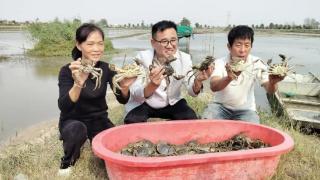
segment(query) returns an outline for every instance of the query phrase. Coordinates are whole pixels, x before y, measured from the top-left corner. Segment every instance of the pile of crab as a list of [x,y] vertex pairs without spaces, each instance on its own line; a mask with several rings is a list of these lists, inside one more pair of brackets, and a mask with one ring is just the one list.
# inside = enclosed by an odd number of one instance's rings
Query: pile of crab
[[199,144],[196,140],[192,140],[183,144],[179,145],[170,144],[164,141],[160,141],[155,144],[148,140],[144,139],[140,141],[133,143],[128,144],[127,146],[121,149],[120,153],[126,155],[130,156],[147,157],[155,157],[184,155],[199,154],[219,152],[236,151],[238,150],[251,149],[270,147],[270,145],[265,143],[259,139],[252,139],[241,133],[234,136],[230,139],[220,142],[212,142],[204,144]]

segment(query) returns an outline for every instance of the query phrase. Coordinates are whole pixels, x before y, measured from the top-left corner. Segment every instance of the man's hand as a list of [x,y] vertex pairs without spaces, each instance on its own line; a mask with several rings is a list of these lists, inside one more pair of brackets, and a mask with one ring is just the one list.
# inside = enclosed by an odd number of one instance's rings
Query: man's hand
[[269,83],[271,84],[275,84],[281,81],[285,78],[285,76],[273,75],[270,74],[269,77]]
[[150,70],[149,77],[151,83],[156,86],[159,86],[161,82],[166,76],[164,75],[165,69],[161,66],[157,66],[155,67]]
[[198,73],[197,74],[195,80],[196,81],[202,82],[202,81],[206,80],[210,77],[214,70],[214,64],[211,64],[208,68],[208,69],[201,71]]
[[232,80],[237,79],[237,77],[241,74],[241,70],[240,72],[234,72],[232,69],[230,64],[228,63],[226,63],[225,67],[227,72],[228,78]]

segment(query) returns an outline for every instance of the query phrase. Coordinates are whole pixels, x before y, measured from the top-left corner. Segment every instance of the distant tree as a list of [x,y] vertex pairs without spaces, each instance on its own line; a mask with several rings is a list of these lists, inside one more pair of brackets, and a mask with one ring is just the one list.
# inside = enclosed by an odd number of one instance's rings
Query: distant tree
[[53,21],[53,22],[58,23],[60,22],[59,18],[57,17],[55,17]]
[[184,16],[180,23],[180,25],[190,26],[191,24],[190,20],[185,17]]
[[74,18],[73,21],[73,23],[77,24],[81,24],[81,20],[77,18]]
[[200,27],[200,25],[197,21],[197,23],[195,23],[195,27],[198,28]]
[[274,29],[275,27],[274,23],[271,22],[269,25],[269,29]]
[[98,21],[98,25],[102,27],[108,27],[108,23],[106,19],[104,18],[103,18]]
[[259,28],[262,29],[264,29],[264,24],[260,24]]
[[141,25],[142,28],[145,28],[145,25],[144,20],[142,20]]
[[318,29],[320,24],[318,21],[313,18],[305,18],[304,21],[305,28],[306,27],[309,29]]

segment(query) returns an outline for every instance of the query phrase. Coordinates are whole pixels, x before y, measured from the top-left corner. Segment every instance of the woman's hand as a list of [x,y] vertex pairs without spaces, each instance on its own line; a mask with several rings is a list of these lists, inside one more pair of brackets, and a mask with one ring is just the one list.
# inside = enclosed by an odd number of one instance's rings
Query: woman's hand
[[81,61],[80,57],[78,60],[71,62],[70,66],[69,64],[69,69],[71,70],[72,74],[72,76],[76,85],[80,87],[84,87],[85,82],[87,79],[89,75],[88,73],[80,72],[79,70],[81,66],[81,64],[80,59]]
[[122,90],[123,89],[129,89],[130,86],[134,83],[137,78],[138,77],[133,77],[129,78],[124,78],[121,82],[120,80],[119,84]]

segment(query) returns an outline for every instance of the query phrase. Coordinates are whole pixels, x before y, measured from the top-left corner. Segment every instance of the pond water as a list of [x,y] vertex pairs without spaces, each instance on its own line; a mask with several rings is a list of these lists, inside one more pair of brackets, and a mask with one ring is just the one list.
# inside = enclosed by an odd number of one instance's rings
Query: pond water
[[[72,60],[68,58],[36,58],[23,55],[26,49],[31,48],[32,44],[25,32],[17,31],[15,32],[0,32],[0,56],[6,56],[10,58],[4,60],[0,60],[0,142],[24,128],[33,124],[43,121],[59,118],[59,110],[57,106],[58,91],[57,78],[60,67]],[[295,68],[298,73],[304,73],[310,71],[315,73],[319,73],[320,49],[320,38],[310,37],[286,36],[268,36],[256,35],[252,54],[265,59],[273,58],[276,62],[280,60],[277,54],[282,53],[292,58],[290,64],[295,65]],[[200,62],[203,57],[209,54],[214,54],[215,57],[225,56],[228,52],[226,47],[227,41],[226,33],[218,33],[216,34],[206,34],[194,35],[190,43],[190,50],[194,63]],[[143,49],[150,48],[150,36],[146,34],[138,36],[120,39],[115,39],[112,41],[115,48],[128,49]],[[264,109],[268,109],[267,102],[264,91],[260,88],[256,88],[257,105]],[[116,55],[109,60],[116,64],[122,64],[124,58],[123,54]],[[128,60],[135,56],[135,52],[126,54]],[[111,32],[108,33],[114,37],[118,32]],[[182,41],[181,44],[186,44]]]

